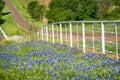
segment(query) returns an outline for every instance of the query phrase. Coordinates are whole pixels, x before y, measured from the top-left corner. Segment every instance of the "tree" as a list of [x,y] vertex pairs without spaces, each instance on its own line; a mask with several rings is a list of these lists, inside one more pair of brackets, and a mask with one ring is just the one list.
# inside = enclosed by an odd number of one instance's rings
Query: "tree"
[[43,5],[39,5],[39,2],[35,1],[33,1],[28,4],[28,9],[27,7],[28,11],[28,12],[33,19],[37,20],[41,20],[41,22],[45,12],[45,6]]
[[46,11],[46,7],[44,5],[40,5],[39,7],[40,11],[40,21],[44,20],[43,19],[43,15],[44,16]]
[[2,17],[2,11],[5,5],[5,2],[2,0],[0,0],[0,26],[3,22]]
[[69,9],[59,8],[54,9],[52,10],[51,8],[51,11],[47,12],[47,17],[49,20],[49,22],[55,22],[56,21],[57,22],[65,20],[64,21],[70,20],[74,20],[74,13]]
[[48,22],[59,21],[64,21],[79,20],[90,20],[95,18],[96,16],[96,0],[52,0],[49,5],[49,9],[46,13],[46,17],[48,18]]
[[76,20],[92,20],[96,18],[96,0],[79,0],[78,5],[76,9]]
[[101,20],[105,19],[107,15],[107,13],[109,9],[109,8],[111,5],[111,1],[109,0],[96,0],[98,1],[97,4],[97,18]]
[[40,4],[36,1],[33,1],[28,4],[28,8],[27,8],[29,13],[32,18],[35,18],[35,14],[34,14],[36,9],[39,5]]
[[109,7],[111,8],[107,11],[107,19],[110,20],[120,19],[120,0],[111,0],[111,4],[113,4]]
[[115,5],[120,7],[120,0],[111,0]]

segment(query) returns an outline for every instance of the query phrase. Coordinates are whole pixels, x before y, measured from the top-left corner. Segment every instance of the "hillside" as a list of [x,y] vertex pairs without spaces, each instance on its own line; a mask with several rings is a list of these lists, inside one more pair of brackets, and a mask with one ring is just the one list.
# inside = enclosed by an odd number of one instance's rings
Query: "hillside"
[[45,5],[48,6],[48,4],[49,4],[51,0],[38,0],[40,3]]
[[[47,9],[49,3],[50,3],[51,0],[12,0],[13,3],[13,2],[17,9],[18,7],[22,9],[22,11],[19,11],[20,13],[23,13],[24,10],[24,13],[28,13],[26,12],[27,6],[29,4],[29,2],[31,2],[31,1],[38,1],[41,4],[45,5]],[[46,24],[47,23],[47,19],[45,17],[43,17],[43,23],[45,23]],[[26,17],[26,15],[23,14],[22,16],[24,17],[25,16]],[[30,19],[26,19],[31,21]],[[37,24],[38,26],[39,24]],[[36,22],[35,22],[36,25]],[[33,21],[32,21],[33,22]]]

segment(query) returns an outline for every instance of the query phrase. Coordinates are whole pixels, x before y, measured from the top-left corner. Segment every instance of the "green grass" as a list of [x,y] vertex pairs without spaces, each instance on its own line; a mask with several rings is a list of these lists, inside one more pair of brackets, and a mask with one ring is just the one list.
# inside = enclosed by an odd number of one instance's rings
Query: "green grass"
[[[114,32],[115,34],[115,25],[114,25],[111,23],[107,24],[104,25],[105,33],[109,33]],[[72,24],[72,32],[77,32],[77,29],[81,34],[82,30],[82,23],[77,23],[79,24],[73,23]],[[101,33],[102,32],[101,28],[101,24],[99,23],[100,24],[96,24],[98,23],[94,24],[94,33]],[[92,33],[92,24],[85,24],[85,33]],[[66,28],[67,28],[67,32],[70,32],[70,24],[66,23],[68,24],[62,24],[62,32],[66,32]],[[60,31],[60,24],[56,24],[55,26],[54,24],[54,30]],[[119,34],[120,31],[120,24],[117,24],[117,30]],[[48,25],[49,28],[47,29],[52,30],[52,25]],[[77,28],[78,25],[78,30]]]
[[[24,18],[29,22],[32,24],[33,24],[37,27],[42,26],[40,25],[44,25],[44,23],[39,21],[35,21],[34,18],[33,20],[25,8],[21,6],[23,5],[20,4],[25,4],[25,1],[15,0],[11,0],[12,3],[18,11],[23,17]],[[26,4],[27,6],[27,3]]]
[[110,58],[109,58],[105,55],[100,55],[102,54],[96,55],[97,54],[88,53],[84,54],[74,48],[71,48],[67,46],[58,44],[53,44],[48,42],[40,41],[33,42],[31,41],[32,42],[15,43],[13,42],[4,44],[0,44],[0,80],[111,80],[111,79],[115,80],[119,80],[120,78],[120,61],[116,61]]
[[[13,20],[10,14],[3,16],[2,18],[6,20],[4,24],[1,25],[1,26],[4,31],[8,36],[19,35],[23,35],[24,33],[24,31],[20,28],[19,27]],[[3,11],[4,12],[8,12],[8,7],[7,9],[6,5]]]
[[[106,53],[109,53],[116,54],[116,43],[115,42],[113,43],[105,42],[105,47]],[[94,45],[95,49],[101,52],[102,52],[102,42],[100,41],[94,41]],[[93,44],[92,40],[86,40],[86,49],[91,50],[92,50],[93,46]],[[120,55],[120,42],[118,42],[118,52]],[[78,44],[82,45],[82,41],[78,43]]]

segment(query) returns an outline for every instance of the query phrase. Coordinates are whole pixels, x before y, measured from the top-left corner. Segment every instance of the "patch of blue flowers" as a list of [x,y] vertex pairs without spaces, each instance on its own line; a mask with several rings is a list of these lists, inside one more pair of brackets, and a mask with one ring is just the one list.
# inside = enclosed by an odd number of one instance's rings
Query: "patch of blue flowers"
[[97,55],[89,52],[87,52],[84,54],[82,53],[78,50],[74,48],[69,48],[68,46],[59,44],[55,44],[43,41],[34,42],[32,41],[33,42],[15,43],[14,42],[6,45],[0,45],[0,79],[5,80],[48,80],[120,80],[120,60],[116,61],[112,59],[107,57],[105,54],[101,54]]

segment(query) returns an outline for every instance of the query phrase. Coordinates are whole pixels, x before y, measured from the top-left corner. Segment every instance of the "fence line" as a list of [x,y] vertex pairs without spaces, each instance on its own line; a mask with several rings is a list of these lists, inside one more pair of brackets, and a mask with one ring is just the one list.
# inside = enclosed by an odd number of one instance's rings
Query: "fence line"
[[5,39],[8,40],[8,37],[2,29],[0,26],[0,31],[1,31]]
[[[120,25],[120,21],[64,21],[62,22],[58,22],[46,25],[39,28],[37,33],[39,33],[40,37],[38,40],[44,40],[49,41],[55,43],[65,44],[71,47],[75,47],[83,50],[83,53],[85,53],[90,50],[91,51],[94,53],[96,53],[97,48],[103,54],[107,54],[105,53],[112,52],[115,56],[116,54],[116,58],[118,61],[120,54]],[[113,45],[114,46],[108,45],[108,44],[108,43]],[[91,45],[92,44],[91,48],[89,45]],[[90,48],[92,49],[87,49]],[[111,50],[106,50],[109,49]]]

